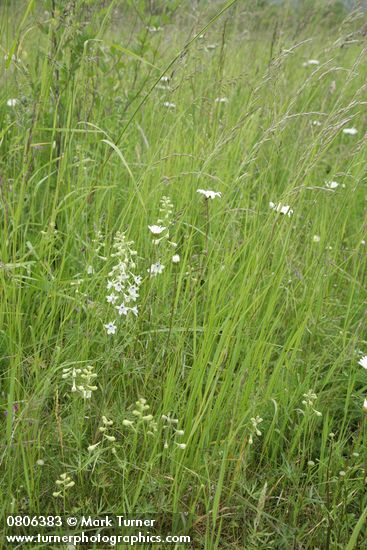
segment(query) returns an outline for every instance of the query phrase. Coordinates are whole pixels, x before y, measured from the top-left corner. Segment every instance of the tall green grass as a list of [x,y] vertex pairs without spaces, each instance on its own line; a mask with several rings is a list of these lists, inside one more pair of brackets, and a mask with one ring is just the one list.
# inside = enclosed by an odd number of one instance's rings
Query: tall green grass
[[[230,3],[74,1],[56,2],[32,2],[3,2],[0,9],[1,47],[0,77],[1,319],[1,509],[6,513],[163,514],[169,522],[173,512],[192,515],[191,531],[196,548],[365,549],[366,467],[366,431],[363,401],[367,391],[367,374],[357,361],[367,352],[366,309],[366,17],[362,11],[345,12],[339,4],[306,2],[298,10],[289,3],[279,6],[241,1]],[[137,315],[120,322],[115,336],[107,336],[104,324],[112,320],[106,301],[106,284],[112,264],[113,240],[117,231],[124,231],[137,250],[136,271],[143,276]],[[161,196],[169,196],[175,206],[170,236],[178,247],[154,246],[147,226],[156,223]],[[62,378],[63,367],[94,365],[99,389],[85,401]],[[123,425],[139,397],[146,398],[159,430],[151,437],[145,425],[135,432]],[[185,450],[172,443],[164,450],[165,433],[160,417],[169,413],[179,420]],[[102,414],[114,421],[115,453],[104,442],[92,453],[87,447],[98,440]],[[64,471],[76,482],[63,499],[53,497],[56,480]],[[149,278],[148,267],[158,259],[166,266],[162,274]],[[283,215],[269,208],[269,202],[291,206],[292,216]],[[207,201],[196,189],[220,190],[222,197]],[[105,238],[98,254],[94,239],[99,230]],[[316,395],[312,407],[302,403],[310,390]],[[257,436],[251,418],[262,417]],[[358,129],[356,136],[342,133],[351,126]],[[302,66],[310,59],[319,59],[320,65]],[[174,252],[181,256],[178,265],[170,261]],[[337,189],[327,189],[327,181],[337,181]]]

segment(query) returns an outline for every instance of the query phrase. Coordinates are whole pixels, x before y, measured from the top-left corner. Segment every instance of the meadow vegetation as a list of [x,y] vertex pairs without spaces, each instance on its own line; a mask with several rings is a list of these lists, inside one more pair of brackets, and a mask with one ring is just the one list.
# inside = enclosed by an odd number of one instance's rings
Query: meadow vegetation
[[367,549],[367,425],[367,365],[366,300],[367,252],[366,57],[367,15],[360,7],[348,12],[340,2],[316,1],[274,4],[260,1],[52,0],[45,2],[4,0],[0,7],[0,176],[1,264],[0,353],[1,509],[4,514],[92,514],[159,515],[164,529],[174,529],[179,514],[184,514],[196,549]]

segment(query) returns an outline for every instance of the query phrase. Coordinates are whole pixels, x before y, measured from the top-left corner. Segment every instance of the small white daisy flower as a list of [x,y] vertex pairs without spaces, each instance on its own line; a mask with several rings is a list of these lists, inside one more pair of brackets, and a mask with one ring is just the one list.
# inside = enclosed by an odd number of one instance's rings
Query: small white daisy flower
[[213,199],[217,197],[221,198],[222,194],[221,192],[212,191],[212,190],[197,189],[197,193],[204,195],[206,199]]
[[110,322],[104,325],[105,329],[106,327],[107,333],[108,335],[112,335],[116,333],[117,328],[115,322]]
[[343,129],[343,133],[347,135],[355,135],[359,132],[358,131],[355,127],[350,127],[352,128],[345,128]]
[[160,234],[167,229],[166,227],[157,225],[149,225],[148,227],[151,232],[156,235]]
[[180,256],[177,254],[176,254],[172,256],[172,261],[175,265],[176,264],[180,262]]

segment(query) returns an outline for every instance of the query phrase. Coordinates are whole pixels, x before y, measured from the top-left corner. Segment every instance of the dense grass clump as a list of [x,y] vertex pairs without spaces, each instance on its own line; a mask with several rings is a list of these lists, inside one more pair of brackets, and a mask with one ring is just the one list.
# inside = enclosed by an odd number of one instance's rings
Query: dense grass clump
[[3,1],[0,7],[0,176],[1,264],[0,353],[1,507],[4,514],[114,514],[159,516],[161,532],[184,533],[179,513],[185,515],[193,549],[366,549],[367,389],[366,283],[367,269],[366,39],[367,19],[362,8],[347,12],[342,2],[269,3],[240,0],[234,2],[51,0],[47,2]]

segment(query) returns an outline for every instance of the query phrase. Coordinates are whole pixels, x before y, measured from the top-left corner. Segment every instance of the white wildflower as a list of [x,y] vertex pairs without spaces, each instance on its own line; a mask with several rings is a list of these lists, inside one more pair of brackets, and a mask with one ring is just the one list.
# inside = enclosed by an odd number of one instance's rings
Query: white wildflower
[[345,128],[343,129],[343,133],[347,135],[355,135],[359,132],[358,131],[355,127],[350,127],[352,128]]
[[164,269],[165,266],[159,262],[155,262],[157,263],[152,264],[148,270],[148,272],[151,274],[149,275],[155,276],[162,273]]
[[229,101],[227,97],[218,97],[215,99],[215,103],[219,103],[223,104],[224,103],[228,103],[228,101]]
[[113,294],[108,295],[106,298],[108,303],[115,304],[116,300],[117,302],[117,297],[116,295],[112,293]]
[[364,368],[365,369],[367,369],[367,356],[363,356],[359,361],[358,364]]
[[7,100],[7,106],[12,107],[13,107],[19,103],[19,100],[15,98],[12,98]]
[[148,225],[149,230],[154,234],[156,235],[160,234],[167,229],[166,227],[157,225]]
[[174,109],[176,108],[176,104],[171,102],[166,101],[166,102],[162,103],[164,104],[162,105],[168,109]]
[[328,181],[325,183],[325,187],[328,189],[335,189],[340,185],[335,181]]
[[116,333],[117,328],[115,322],[110,322],[104,325],[105,329],[106,327],[107,333],[108,335],[112,335]]
[[320,61],[316,59],[309,59],[309,60],[303,63],[304,68],[305,67],[312,66],[316,66],[320,65]]
[[269,207],[273,210],[284,215],[287,215],[289,218],[293,213],[293,209],[288,205],[282,205],[281,203],[277,204],[273,203],[274,202],[269,202]]
[[314,235],[313,238],[313,242],[317,243],[320,242],[321,238],[319,235]]
[[88,451],[91,452],[92,452],[100,445],[101,441],[97,442],[97,443],[93,445],[89,445],[88,447]]
[[172,263],[176,264],[180,262],[180,258],[179,254],[176,254],[172,256]]
[[204,195],[206,199],[212,199],[212,200],[217,197],[220,198],[221,198],[222,194],[223,193],[214,191],[211,190],[197,189],[197,192],[200,194]]
[[132,313],[136,316],[138,316],[138,310],[137,306],[134,306],[128,309],[132,312],[130,313]]

